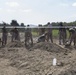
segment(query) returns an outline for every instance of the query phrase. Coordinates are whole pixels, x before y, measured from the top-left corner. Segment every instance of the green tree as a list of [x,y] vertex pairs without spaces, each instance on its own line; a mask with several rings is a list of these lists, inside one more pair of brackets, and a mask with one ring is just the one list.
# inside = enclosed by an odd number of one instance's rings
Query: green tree
[[12,26],[19,26],[18,22],[16,20],[12,20],[11,25]]

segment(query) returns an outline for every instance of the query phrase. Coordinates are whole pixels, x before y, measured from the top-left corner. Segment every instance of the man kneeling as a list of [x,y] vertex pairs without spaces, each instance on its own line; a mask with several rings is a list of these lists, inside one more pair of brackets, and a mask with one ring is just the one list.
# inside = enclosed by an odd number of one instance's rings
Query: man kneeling
[[38,44],[40,42],[45,42],[45,34],[41,34],[43,35],[39,36],[38,40]]

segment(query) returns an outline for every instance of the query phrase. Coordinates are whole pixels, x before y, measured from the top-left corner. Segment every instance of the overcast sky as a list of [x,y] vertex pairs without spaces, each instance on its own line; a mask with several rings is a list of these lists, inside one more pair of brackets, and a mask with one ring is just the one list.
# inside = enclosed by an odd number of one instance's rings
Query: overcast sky
[[0,23],[3,21],[7,22],[5,23],[10,23],[12,19],[13,20],[14,19],[18,21],[18,23],[22,23],[22,21],[25,25],[28,24],[35,24],[33,25],[42,24],[46,24],[48,22],[58,22],[62,21],[65,22],[63,21],[68,22],[75,21],[76,19],[76,0],[0,0]]

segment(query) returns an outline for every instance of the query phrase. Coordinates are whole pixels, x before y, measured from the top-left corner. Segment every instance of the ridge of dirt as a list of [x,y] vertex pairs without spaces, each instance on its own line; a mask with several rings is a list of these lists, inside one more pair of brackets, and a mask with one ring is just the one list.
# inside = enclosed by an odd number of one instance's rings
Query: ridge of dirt
[[66,51],[68,49],[65,49],[54,43],[46,42],[39,42],[41,43],[36,43],[30,50],[38,49],[47,51],[52,52],[58,52],[58,53]]
[[11,48],[16,47],[24,47],[24,43],[20,41],[15,41],[8,43],[6,46],[6,47],[10,48],[13,47]]
[[[23,46],[22,42],[17,42],[18,41],[11,43],[7,44],[7,45],[5,48],[1,48],[0,51],[0,74],[3,75],[14,75],[12,74],[17,75],[76,75],[76,50],[68,49],[63,48],[56,44],[47,42],[36,43],[31,49],[31,51],[26,49],[26,48],[23,47],[22,49],[22,45]],[[56,58],[57,60],[57,65],[55,66],[53,66],[53,58]],[[19,44],[19,48],[17,45],[15,49],[15,45],[13,43]]]

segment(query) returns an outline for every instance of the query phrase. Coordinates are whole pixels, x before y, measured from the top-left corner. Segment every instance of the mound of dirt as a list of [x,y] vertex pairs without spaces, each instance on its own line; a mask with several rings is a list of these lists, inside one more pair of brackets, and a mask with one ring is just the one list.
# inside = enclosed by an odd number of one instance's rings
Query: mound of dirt
[[6,47],[10,47],[8,48],[13,47],[24,47],[24,44],[22,42],[18,41],[13,41],[15,42],[11,42],[6,45]]
[[[61,47],[55,44],[52,43],[39,43],[35,45],[38,49],[36,49],[32,51],[30,51],[24,48],[3,48],[3,49],[0,49],[0,74],[2,72],[3,75],[10,75],[10,74],[13,75],[13,72],[16,73],[14,75],[76,75],[76,50],[73,50],[70,53],[66,52],[67,53],[67,55],[64,55],[64,52],[62,52],[63,50],[66,51],[62,48]],[[52,62],[53,62],[53,59],[55,57],[57,58],[57,64],[62,62],[63,63],[63,65],[57,65],[57,66],[53,66]],[[50,49],[50,51],[52,51],[52,52],[49,52],[47,51],[46,50],[44,51],[44,50],[40,50],[40,47],[41,49],[45,49],[46,48],[46,46],[48,47],[50,47],[49,49]],[[58,52],[62,52],[62,53],[57,53],[57,50]],[[41,44],[41,47],[39,46],[39,44]],[[36,45],[38,45],[39,47],[36,46]],[[53,49],[55,52],[53,52]],[[50,45],[52,46],[50,47]],[[60,51],[58,51],[59,49]],[[53,47],[55,47],[53,48]],[[54,48],[56,48],[54,49]],[[46,45],[47,44],[47,45]],[[12,68],[12,69],[11,69]],[[8,71],[7,71],[8,70]]]
[[44,50],[52,52],[60,52],[65,51],[65,49],[54,43],[45,42],[41,42],[36,44],[31,48],[31,50],[38,49]]

